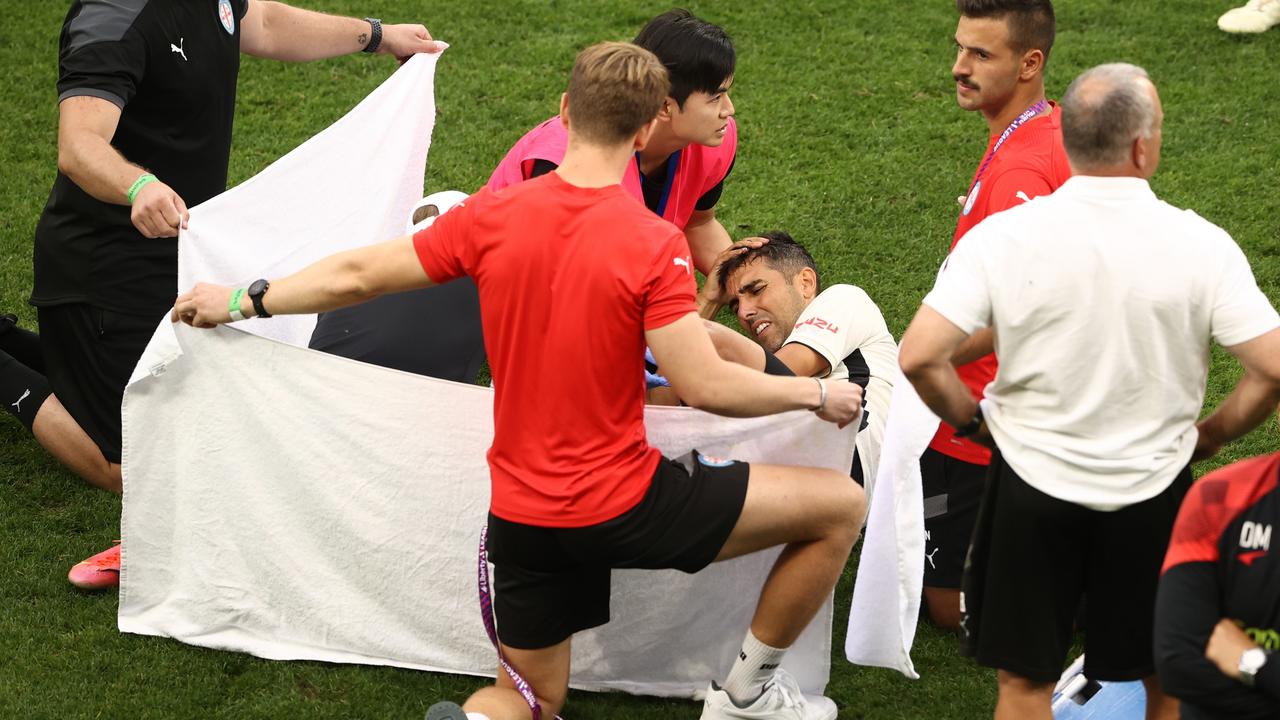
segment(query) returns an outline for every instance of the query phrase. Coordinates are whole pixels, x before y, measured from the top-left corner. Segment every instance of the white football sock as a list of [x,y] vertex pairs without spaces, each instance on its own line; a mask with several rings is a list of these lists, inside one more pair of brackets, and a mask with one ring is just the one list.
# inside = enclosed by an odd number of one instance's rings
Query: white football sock
[[774,673],[787,649],[775,648],[762,643],[749,630],[741,650],[722,687],[734,702],[741,706],[751,705],[762,693],[765,683]]
[[475,712],[467,712],[466,714],[467,720],[491,720],[488,716],[484,714]]

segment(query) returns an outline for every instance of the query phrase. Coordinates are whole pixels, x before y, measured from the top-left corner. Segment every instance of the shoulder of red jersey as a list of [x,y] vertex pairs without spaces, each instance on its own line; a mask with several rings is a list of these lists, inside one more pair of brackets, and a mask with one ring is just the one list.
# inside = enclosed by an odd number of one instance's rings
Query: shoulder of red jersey
[[1215,562],[1219,556],[1219,541],[1223,533],[1232,522],[1266,495],[1275,491],[1280,481],[1280,452],[1238,462],[1215,471],[1197,481],[1187,493],[1175,523],[1164,565],[1163,571],[1185,562]]

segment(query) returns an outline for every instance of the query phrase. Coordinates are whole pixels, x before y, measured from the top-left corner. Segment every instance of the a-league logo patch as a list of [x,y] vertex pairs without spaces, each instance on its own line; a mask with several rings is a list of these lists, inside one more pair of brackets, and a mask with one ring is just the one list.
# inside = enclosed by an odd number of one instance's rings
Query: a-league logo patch
[[235,17],[230,0],[219,0],[218,9],[218,16],[222,26],[228,34],[234,34],[235,28]]
[[968,196],[965,203],[962,214],[965,216],[969,215],[975,203],[980,191],[981,183],[979,180],[974,186]]

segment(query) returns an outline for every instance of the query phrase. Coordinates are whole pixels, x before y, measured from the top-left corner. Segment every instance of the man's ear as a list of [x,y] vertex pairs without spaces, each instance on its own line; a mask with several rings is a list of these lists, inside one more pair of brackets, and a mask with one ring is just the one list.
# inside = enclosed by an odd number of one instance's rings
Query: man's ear
[[1131,161],[1134,167],[1140,172],[1145,172],[1150,162],[1151,161],[1141,135],[1132,141],[1131,150]]
[[1038,74],[1042,73],[1044,68],[1045,58],[1043,51],[1037,49],[1033,49],[1023,54],[1019,71],[1019,78],[1024,81],[1030,81]]
[[658,120],[655,116],[655,118],[638,130],[633,140],[633,149],[637,152],[643,150],[652,136],[657,124]]
[[559,113],[561,124],[567,129],[569,126],[569,103],[567,93],[562,93],[560,101],[560,108]]
[[664,100],[658,112],[656,119],[661,122],[669,122],[673,114],[679,111],[679,106],[672,97],[668,96]]
[[811,268],[804,266],[797,275],[795,281],[802,296],[806,301],[811,300],[818,294],[818,278],[816,272]]

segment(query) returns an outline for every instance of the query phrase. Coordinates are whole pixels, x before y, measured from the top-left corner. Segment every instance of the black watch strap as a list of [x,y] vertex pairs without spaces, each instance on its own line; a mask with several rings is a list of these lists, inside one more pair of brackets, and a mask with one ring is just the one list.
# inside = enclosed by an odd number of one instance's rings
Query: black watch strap
[[374,18],[365,18],[363,19],[371,25],[371,36],[369,42],[362,50],[362,52],[371,54],[376,52],[380,47],[382,39],[382,24],[380,19]]
[[956,429],[954,433],[954,437],[961,438],[967,437],[976,433],[981,426],[984,420],[982,409],[979,404],[972,420],[965,425]]
[[266,309],[263,301],[263,297],[271,285],[266,279],[258,279],[249,286],[248,294],[255,309],[256,316],[262,318],[268,318],[273,316]]

